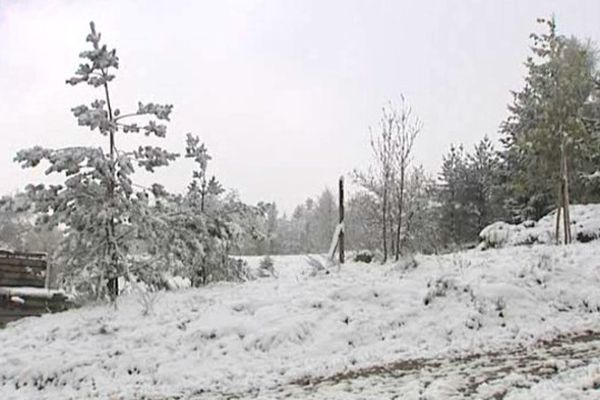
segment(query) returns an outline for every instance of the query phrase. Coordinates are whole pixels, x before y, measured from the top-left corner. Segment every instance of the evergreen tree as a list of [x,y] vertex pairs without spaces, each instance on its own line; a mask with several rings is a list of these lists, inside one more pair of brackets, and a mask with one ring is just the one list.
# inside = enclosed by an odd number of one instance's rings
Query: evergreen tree
[[475,147],[473,153],[467,155],[467,185],[468,189],[467,193],[468,201],[471,204],[470,211],[472,215],[473,230],[476,235],[486,226],[495,221],[503,218],[503,210],[500,190],[498,186],[499,172],[499,162],[497,153],[488,137],[486,135]]
[[[173,161],[177,156],[158,147],[146,145],[132,151],[127,151],[117,146],[118,134],[139,133],[161,137],[166,136],[166,127],[161,121],[169,121],[173,106],[139,102],[137,109],[131,113],[123,113],[116,108],[108,86],[114,79],[119,63],[116,51],[101,43],[101,37],[92,21],[86,41],[91,44],[91,49],[83,51],[80,56],[84,61],[67,83],[73,85],[84,83],[102,92],[102,98],[92,101],[90,105],[81,105],[71,109],[79,124],[97,132],[106,139],[107,148],[93,147],[71,147],[55,150],[37,146],[31,149],[19,151],[15,159],[24,167],[35,167],[43,161],[49,163],[46,174],[63,174],[65,179],[62,185],[28,185],[27,192],[40,216],[37,221],[52,227],[65,227],[65,234],[59,252],[59,261],[64,267],[66,276],[81,289],[88,289],[100,296],[107,281],[110,296],[113,300],[119,293],[117,277],[129,275],[130,260],[128,256],[133,240],[149,233],[144,230],[148,202],[147,198],[153,191],[135,191],[132,179],[136,166],[150,172]],[[134,120],[150,116],[144,124]]]
[[439,194],[441,206],[440,207],[440,221],[441,237],[443,245],[447,247],[454,245],[463,243],[468,240],[469,234],[469,211],[466,200],[468,179],[467,176],[467,160],[462,146],[451,146],[449,153],[443,157],[442,167],[440,178],[441,182]]
[[346,247],[350,250],[369,250],[374,252],[380,248],[381,241],[380,236],[381,229],[380,208],[379,199],[371,193],[364,191],[360,191],[352,196],[347,202],[346,207],[346,213],[344,223]]
[[586,156],[592,143],[592,133],[585,125],[586,104],[590,101],[594,86],[596,59],[595,53],[589,44],[557,34],[554,20],[537,20],[548,28],[547,34],[531,34],[533,41],[532,54],[526,61],[527,74],[525,86],[521,91],[515,92],[513,104],[509,106],[510,116],[501,127],[505,149],[503,153],[505,176],[512,195],[512,202],[521,218],[538,218],[553,208],[564,203],[563,199],[570,198],[577,202],[589,198],[590,192],[579,177],[588,170]]
[[200,212],[204,213],[206,205],[207,197],[212,196],[218,196],[224,192],[222,185],[218,181],[215,176],[208,178],[207,172],[208,164],[211,158],[204,143],[200,144],[200,139],[188,133],[186,139],[186,153],[185,157],[193,159],[199,168],[193,171],[193,179],[188,188],[189,196],[198,201],[198,205]]
[[406,203],[405,207],[406,211],[405,224],[402,240],[402,246],[411,252],[419,252],[429,254],[438,252],[440,243],[439,214],[439,208],[436,202],[436,185],[434,180],[426,174],[422,166],[413,169],[407,180],[406,191]]

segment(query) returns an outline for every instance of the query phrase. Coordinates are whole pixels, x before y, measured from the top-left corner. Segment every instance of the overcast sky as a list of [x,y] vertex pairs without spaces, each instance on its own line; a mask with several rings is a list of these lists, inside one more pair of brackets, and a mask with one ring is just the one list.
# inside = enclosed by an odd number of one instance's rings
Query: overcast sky
[[[434,174],[451,143],[463,143],[469,148],[486,133],[494,140],[511,98],[510,91],[521,88],[531,32],[539,29],[535,18],[556,14],[559,32],[600,41],[600,1],[498,1],[352,1],[348,0],[286,1],[116,1],[0,0],[0,134],[3,138],[0,154],[0,192],[10,192],[43,178],[41,171],[25,171],[11,161],[18,150],[35,145],[58,147],[85,144],[105,145],[102,137],[78,126],[69,109],[100,95],[88,87],[71,87],[64,84],[78,65],[77,53],[84,49],[89,20],[94,20],[109,46],[117,48],[122,67],[112,88],[115,104],[123,111],[136,106],[138,100],[175,104],[168,137],[160,142],[168,149],[182,152],[187,131],[200,135],[214,159],[208,168],[229,188],[236,189],[244,201],[275,200],[287,212],[307,197],[316,195],[326,186],[335,187],[338,176],[369,164],[369,126],[376,126],[382,106],[389,100],[397,103],[403,93],[425,125],[416,143],[415,161]],[[176,166],[151,178],[141,177],[144,182],[159,181],[172,190],[182,190],[190,179],[191,163],[179,161]],[[117,146],[127,148],[146,140],[142,136],[118,139]]]

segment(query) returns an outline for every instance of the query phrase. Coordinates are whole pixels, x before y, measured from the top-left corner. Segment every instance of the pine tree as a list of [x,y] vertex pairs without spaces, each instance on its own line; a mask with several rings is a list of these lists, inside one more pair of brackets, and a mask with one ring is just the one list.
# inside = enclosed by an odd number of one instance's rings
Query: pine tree
[[451,146],[449,153],[443,157],[442,170],[440,176],[441,184],[439,196],[441,205],[440,226],[442,233],[442,241],[445,247],[463,243],[468,239],[468,211],[466,203],[467,187],[467,166],[466,157],[462,146]]
[[188,133],[186,137],[186,158],[191,158],[198,165],[198,169],[193,171],[193,179],[188,188],[189,196],[193,199],[198,199],[200,212],[204,213],[206,205],[207,197],[214,196],[218,196],[224,192],[222,185],[218,181],[215,176],[208,178],[207,172],[208,164],[211,158],[204,143],[200,144],[200,139]]
[[[525,87],[520,92],[515,92],[513,104],[509,106],[510,116],[502,125],[504,149],[503,154],[506,180],[512,192],[513,202],[518,207],[523,218],[538,218],[554,207],[564,209],[564,226],[568,228],[568,205],[571,200],[579,201],[590,194],[580,178],[586,171],[585,158],[592,139],[591,132],[585,125],[586,105],[590,100],[594,85],[596,57],[591,45],[557,34],[555,20],[537,20],[548,28],[547,33],[530,35],[533,40],[532,55],[526,61],[527,74]],[[568,229],[565,229],[565,238],[568,242]]]
[[[117,142],[119,134],[141,133],[147,136],[166,137],[166,126],[161,122],[169,120],[173,106],[139,102],[136,111],[124,114],[115,105],[109,89],[119,65],[116,51],[102,44],[100,35],[92,21],[86,40],[92,47],[80,53],[83,62],[67,83],[73,85],[84,83],[102,92],[102,98],[92,101],[90,105],[81,105],[71,109],[79,125],[99,133],[107,142],[106,148],[94,147],[70,147],[56,150],[37,147],[19,151],[15,158],[24,168],[35,167],[45,160],[49,165],[45,174],[63,174],[65,179],[62,185],[28,185],[27,192],[40,216],[37,221],[52,227],[64,227],[64,239],[59,250],[60,262],[65,268],[66,277],[80,289],[92,291],[99,296],[103,293],[106,281],[110,297],[114,300],[119,292],[117,277],[129,276],[130,248],[134,239],[144,236],[144,220],[147,216],[148,197],[153,191],[135,191],[132,177],[136,166],[150,172],[169,164],[177,155],[161,148],[147,145],[130,152],[119,148]],[[144,123],[138,122],[143,116],[148,120]]]
[[497,154],[489,138],[486,136],[475,146],[473,153],[467,154],[467,185],[468,189],[467,193],[468,201],[471,205],[470,209],[473,225],[472,230],[474,235],[478,235],[481,230],[486,226],[495,221],[503,218],[502,202],[500,198],[501,195],[498,187],[499,173],[499,163]]
[[406,192],[406,202],[405,206],[406,212],[404,233],[402,246],[411,252],[417,252],[429,254],[438,252],[440,243],[439,214],[439,208],[436,203],[436,185],[434,180],[426,174],[422,166],[413,169],[407,179]]

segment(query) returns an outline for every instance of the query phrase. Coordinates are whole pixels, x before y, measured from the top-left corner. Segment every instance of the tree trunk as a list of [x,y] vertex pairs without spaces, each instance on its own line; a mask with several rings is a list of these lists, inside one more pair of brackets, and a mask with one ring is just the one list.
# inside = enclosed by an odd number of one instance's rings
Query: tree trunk
[[405,176],[405,172],[402,167],[400,174],[400,182],[398,204],[398,214],[397,221],[395,253],[395,260],[398,261],[400,254],[400,243],[402,222],[403,212],[404,185]]
[[[107,237],[107,244],[109,251],[112,264],[111,267],[111,275],[108,276],[108,280],[107,287],[111,301],[115,301],[119,293],[118,280],[118,267],[119,259],[116,246],[116,234],[114,215],[111,215],[109,222],[109,231]],[[109,133],[109,144],[110,168],[111,176],[108,187],[108,203],[110,207],[114,207],[115,189],[115,185],[114,183],[116,178],[115,169],[115,136],[112,128]],[[109,121],[113,122],[113,116],[108,87],[108,85],[105,81],[104,87],[108,113]]]
[[556,244],[560,244],[560,222],[561,218],[562,196],[562,185],[560,182],[558,186],[557,197],[556,213],[555,230],[555,234]]
[[562,179],[563,204],[564,210],[563,212],[564,216],[564,224],[565,244],[571,243],[572,238],[571,238],[570,215],[569,208],[570,204],[569,193],[569,187],[567,165],[567,161],[566,148],[563,142],[562,149]]
[[387,201],[388,194],[387,193],[388,189],[387,184],[388,186],[387,180],[385,183],[384,181],[383,196],[382,219],[382,224],[383,228],[382,229],[383,251],[383,262],[384,264],[387,260],[387,210],[388,206]]
[[342,228],[339,235],[339,244],[338,248],[339,252],[339,261],[341,265],[345,262],[344,245],[344,226],[343,228],[344,218],[344,185],[343,176],[339,180],[339,223],[342,224]]
[[568,209],[566,204],[565,189],[564,179],[561,183],[561,192],[563,208],[563,214],[562,212],[563,220],[563,233],[564,239],[563,243],[566,244],[570,243],[569,242],[569,234],[568,230],[569,226],[569,222]]
[[571,241],[571,233],[570,222],[569,203],[570,203],[569,196],[567,162],[566,149],[564,139],[563,137],[560,146],[560,169],[558,191],[558,200],[559,206],[557,210],[556,227],[555,231],[557,244],[560,242],[559,237],[560,212],[562,206],[563,232],[564,244],[569,244]]
[[203,214],[204,213],[205,203],[205,198],[207,190],[207,185],[206,180],[204,177],[201,188],[201,194],[200,192],[201,198],[200,210]]

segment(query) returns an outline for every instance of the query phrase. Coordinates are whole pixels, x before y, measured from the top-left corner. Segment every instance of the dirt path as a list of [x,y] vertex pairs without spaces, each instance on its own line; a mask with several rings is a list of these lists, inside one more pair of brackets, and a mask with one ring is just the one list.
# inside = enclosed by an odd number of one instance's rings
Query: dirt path
[[[564,336],[526,348],[519,348],[504,352],[494,352],[471,355],[467,357],[447,359],[420,359],[404,360],[384,365],[354,370],[324,377],[314,377],[297,381],[283,386],[240,394],[213,393],[213,398],[228,399],[254,398],[259,399],[406,399],[486,399],[497,400],[504,399],[512,389],[526,390],[536,383],[549,379],[558,374],[587,365],[591,362],[600,360],[600,332],[587,331],[576,335]],[[598,390],[597,395],[600,399],[600,385],[591,389]]]

